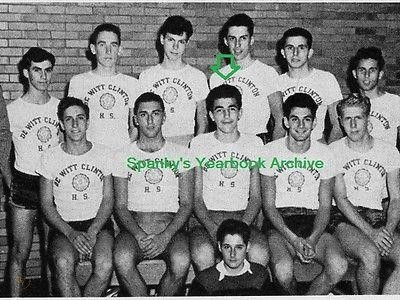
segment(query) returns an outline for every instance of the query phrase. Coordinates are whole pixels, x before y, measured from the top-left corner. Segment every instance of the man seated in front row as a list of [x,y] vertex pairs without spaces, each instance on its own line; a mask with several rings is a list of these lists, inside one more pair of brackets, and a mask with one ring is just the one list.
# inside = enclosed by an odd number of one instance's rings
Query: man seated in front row
[[273,270],[280,284],[290,294],[297,294],[296,283],[293,273],[293,259],[297,256],[302,263],[309,263],[315,260],[321,263],[324,269],[312,282],[307,294],[328,294],[332,287],[341,280],[347,269],[347,261],[337,239],[325,231],[329,219],[332,199],[334,178],[337,172],[333,163],[333,156],[328,146],[311,139],[311,133],[317,122],[316,117],[317,105],[309,95],[301,93],[296,93],[288,98],[283,104],[284,118],[284,124],[288,131],[288,136],[265,145],[261,156],[267,160],[267,168],[261,168],[261,186],[264,202],[264,209],[268,217],[265,227],[272,230],[269,233],[269,245]]
[[[206,99],[206,106],[211,118],[216,124],[217,129],[213,132],[196,136],[191,143],[192,154],[196,157],[197,163],[195,170],[195,198],[194,207],[196,216],[202,226],[192,223],[191,240],[191,254],[196,270],[201,271],[215,264],[217,249],[216,231],[222,221],[229,218],[238,219],[249,225],[253,224],[261,208],[261,203],[258,168],[252,163],[257,159],[259,148],[263,145],[261,139],[254,135],[244,134],[238,131],[238,121],[242,114],[242,96],[238,89],[234,86],[223,84],[211,90]],[[266,266],[268,261],[268,247],[266,237],[256,228],[252,225],[250,241],[252,246],[249,250],[248,257],[250,261]]]
[[270,276],[266,268],[256,263],[253,263],[246,260],[246,255],[251,245],[249,242],[251,230],[247,224],[241,221],[233,219],[227,219],[221,223],[217,231],[218,248],[222,256],[221,262],[199,273],[197,277],[193,280],[189,294],[191,296],[225,296],[230,295],[234,296],[241,295],[264,295],[272,293],[272,285]]
[[[400,155],[395,147],[389,143],[371,136],[368,129],[371,106],[369,98],[357,95],[352,95],[338,103],[337,108],[340,122],[348,136],[330,145],[336,155],[341,174],[337,176],[335,187],[335,198],[337,206],[341,213],[336,210],[332,222],[333,226],[337,225],[335,234],[339,239],[346,254],[360,262],[357,271],[357,283],[362,294],[378,294],[380,279],[379,274],[381,258],[395,263],[395,268],[383,287],[383,294],[400,294],[400,268],[400,236],[396,230],[400,217],[400,186],[399,179]],[[381,201],[388,196],[390,200],[386,218],[383,211]]]
[[165,121],[165,108],[161,97],[153,93],[147,92],[138,97],[134,106],[134,120],[139,132],[139,140],[116,152],[114,177],[116,201],[115,210],[122,226],[120,234],[116,238],[114,253],[114,260],[117,274],[121,284],[131,296],[147,296],[147,290],[146,285],[137,268],[137,264],[144,259],[151,259],[159,257],[166,261],[167,269],[161,280],[158,295],[171,296],[175,294],[184,282],[190,265],[190,258],[188,238],[182,229],[192,211],[193,191],[193,174],[187,148],[183,146],[166,141],[162,132],[162,126]]
[[[59,103],[57,113],[61,128],[64,132],[65,142],[47,150],[42,156],[40,167],[37,172],[40,174],[41,206],[44,215],[50,225],[49,244],[49,254],[54,263],[56,284],[61,297],[100,297],[108,286],[112,272],[112,250],[114,238],[113,224],[110,218],[113,207],[113,197],[110,159],[111,155],[110,151],[105,146],[86,140],[86,134],[89,124],[89,108],[79,99],[68,97]],[[94,266],[94,270],[84,288],[83,294],[81,292],[76,279],[75,271],[79,256],[90,256]]]

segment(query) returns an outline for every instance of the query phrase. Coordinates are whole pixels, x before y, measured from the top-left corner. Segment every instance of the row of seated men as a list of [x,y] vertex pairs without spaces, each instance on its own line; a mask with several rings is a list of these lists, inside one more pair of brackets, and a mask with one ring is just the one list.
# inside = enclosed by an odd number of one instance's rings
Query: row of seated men
[[[11,188],[10,207],[12,243],[10,259],[10,295],[21,295],[20,280],[31,248],[34,220],[42,213],[51,230],[47,252],[53,257],[57,290],[63,295],[99,296],[107,285],[113,262],[121,284],[130,295],[146,295],[145,285],[136,268],[138,261],[160,256],[166,260],[168,268],[160,284],[159,295],[174,295],[184,280],[191,260],[198,272],[214,265],[217,248],[216,234],[219,224],[226,218],[239,219],[249,225],[253,223],[262,206],[267,219],[263,232],[253,227],[248,250],[248,260],[266,267],[269,262],[280,286],[288,293],[296,294],[292,258],[297,255],[304,264],[316,260],[326,267],[310,286],[309,294],[326,294],[341,279],[347,268],[346,254],[360,261],[357,275],[360,291],[367,294],[378,293],[380,258],[388,258],[397,264],[398,182],[398,153],[394,146],[397,134],[399,98],[378,88],[383,75],[384,61],[380,50],[372,47],[360,49],[354,58],[352,73],[360,93],[337,104],[342,97],[336,80],[331,73],[312,68],[308,63],[313,54],[311,33],[301,27],[286,30],[280,42],[280,53],[287,63],[288,72],[278,76],[275,70],[252,57],[254,23],[246,14],[231,16],[221,29],[222,41],[241,69],[225,81],[215,74],[210,77],[210,93],[205,75],[183,61],[183,54],[193,30],[189,21],[180,16],[169,17],[160,28],[157,41],[162,54],[162,63],[141,73],[139,80],[117,72],[117,62],[121,49],[121,32],[114,24],[103,24],[97,27],[89,39],[89,48],[96,62],[95,70],[72,77],[67,97],[61,102],[48,94],[55,56],[40,48],[31,48],[23,57],[19,66],[26,94],[8,105],[3,120],[9,120],[16,156],[13,175],[7,163],[2,163],[2,174]],[[77,253],[89,255],[94,263],[94,273],[82,292],[73,277]],[[396,269],[383,288],[383,293],[396,293]],[[122,229],[114,243],[112,222],[108,218],[113,211]],[[273,141],[264,146],[269,117],[273,123],[271,131]],[[326,139],[323,134],[327,111],[332,129]],[[216,125],[216,130],[206,134],[208,118]],[[381,199],[388,200],[387,218],[383,213]],[[333,194],[337,205],[329,222]],[[182,228],[189,221],[189,235]],[[340,124],[348,136],[343,139]],[[331,149],[322,143],[333,142]],[[220,71],[229,72],[229,65]],[[196,218],[189,218],[193,210]]]

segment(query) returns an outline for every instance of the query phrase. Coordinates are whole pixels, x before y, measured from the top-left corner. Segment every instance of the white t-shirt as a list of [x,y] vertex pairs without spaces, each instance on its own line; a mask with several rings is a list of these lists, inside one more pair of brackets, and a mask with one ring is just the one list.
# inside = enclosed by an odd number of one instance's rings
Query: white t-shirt
[[375,137],[386,141],[391,144],[395,146],[397,138],[397,127],[400,126],[400,97],[396,95],[392,94],[386,92],[385,94],[377,98],[370,99],[371,105],[370,122],[369,127],[371,135]]
[[[203,200],[208,210],[231,211],[245,210],[249,201],[250,169],[246,168],[245,161],[250,160],[257,161],[262,141],[254,135],[245,134],[241,134],[238,140],[233,143],[223,143],[216,139],[213,132],[196,136],[191,142],[191,146],[192,154],[196,161],[196,166],[202,167],[203,171]],[[239,162],[243,161],[243,165],[236,168],[233,164],[229,163],[222,167],[213,166],[208,167],[204,165],[208,161],[219,161],[224,162],[232,160]]]
[[45,104],[40,105],[27,102],[21,98],[19,98],[7,105],[7,109],[10,125],[10,130],[12,133],[12,137],[15,148],[15,168],[21,172],[32,175],[37,175],[36,171],[39,161],[41,153],[45,150],[58,144],[59,140],[58,132],[58,128],[59,123],[57,115],[57,107],[60,100],[53,97]]
[[54,201],[57,211],[65,222],[78,221],[91,219],[95,217],[98,211],[103,198],[103,185],[104,177],[110,175],[112,162],[111,159],[112,155],[109,149],[100,144],[92,143],[93,145],[89,151],[81,155],[75,155],[69,154],[63,151],[60,145],[48,150],[42,155],[41,162],[37,172],[46,178],[53,181],[53,185]]
[[[259,170],[261,174],[267,176],[276,176],[276,207],[302,207],[310,209],[319,209],[319,188],[321,179],[328,179],[337,175],[338,173],[334,160],[332,152],[328,146],[316,141],[311,141],[310,149],[304,153],[296,153],[292,152],[287,148],[286,143],[287,136],[264,145],[261,156],[267,161],[267,167]],[[288,161],[294,162],[286,164],[283,168],[281,163],[283,160]]]
[[279,76],[278,81],[278,85],[283,95],[283,102],[290,96],[296,93],[304,93],[310,95],[318,106],[316,117],[317,117],[317,124],[312,133],[312,139],[315,140],[320,139],[323,135],[326,114],[328,105],[329,105],[343,98],[341,92],[340,87],[334,75],[329,72],[317,69],[312,69],[311,73],[307,77],[299,79],[292,78],[286,73]]
[[177,70],[170,70],[165,68],[158,64],[142,72],[139,77],[139,82],[143,91],[149,91],[157,94],[163,99],[166,111],[166,120],[163,129],[163,135],[167,137],[183,135],[194,134],[196,104],[207,97],[209,90],[205,74],[199,70],[187,64],[184,68]]
[[[242,103],[243,113],[241,118],[238,123],[239,131],[244,133],[255,134],[266,132],[266,128],[270,115],[270,108],[268,100],[269,95],[279,90],[276,84],[278,75],[274,68],[263,63],[256,59],[251,65],[244,69],[240,69],[231,77],[227,80],[223,80],[218,74],[213,73],[210,78],[210,85],[211,89],[225,83],[237,87],[242,95]],[[219,70],[224,74],[228,73],[230,69],[230,65],[228,65]]]
[[386,174],[400,167],[400,155],[397,149],[392,145],[380,139],[374,138],[374,147],[368,151],[363,153],[357,152],[348,147],[345,142],[347,138],[343,138],[329,145],[334,151],[337,165],[341,173],[344,173],[344,179],[346,184],[347,196],[351,203],[355,206],[361,206],[373,209],[382,209],[381,200],[388,195],[386,184]]
[[112,149],[117,149],[122,147],[130,142],[128,128],[129,108],[133,108],[134,102],[140,95],[140,90],[138,82],[136,78],[120,73],[112,76],[100,76],[91,71],[73,76],[70,82],[68,95],[80,99],[89,106],[90,112],[90,124],[87,133],[88,140],[103,144]]
[[[166,141],[164,146],[160,150],[151,153],[143,151],[137,147],[137,142],[132,143],[116,152],[113,162],[113,176],[125,178],[128,178],[128,210],[132,211],[149,212],[177,212],[179,208],[179,174],[189,170],[193,167],[192,160],[189,151],[186,147]],[[153,164],[140,165],[139,161],[146,161]],[[175,165],[170,164],[173,161]]]

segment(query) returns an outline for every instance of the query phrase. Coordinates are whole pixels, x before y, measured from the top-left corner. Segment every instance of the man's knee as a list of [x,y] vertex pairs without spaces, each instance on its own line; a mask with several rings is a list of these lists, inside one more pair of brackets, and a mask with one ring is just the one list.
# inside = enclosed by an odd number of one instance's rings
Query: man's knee
[[135,267],[134,261],[137,256],[137,252],[133,249],[128,249],[125,247],[119,247],[117,246],[114,251],[113,256],[113,260],[116,268],[119,272],[123,272],[132,268]]
[[75,265],[75,261],[74,254],[66,251],[61,251],[63,252],[58,252],[57,254],[53,255],[54,266],[56,270],[57,273],[73,273],[74,271]]
[[110,276],[113,270],[113,264],[112,257],[110,256],[108,256],[104,255],[106,256],[100,256],[100,257],[96,259],[95,264],[94,272],[101,278],[108,279]]
[[258,263],[264,266],[268,265],[269,257],[269,252],[268,241],[266,237],[260,233],[259,233],[255,239],[251,239],[250,244],[248,256],[250,261]]
[[190,253],[187,251],[178,251],[174,253],[173,253],[170,258],[170,268],[173,275],[179,278],[184,276],[186,275],[191,263],[190,257]]
[[380,267],[381,257],[378,249],[374,246],[373,245],[369,246],[366,245],[365,247],[361,247],[359,250],[359,259],[364,268],[371,269],[369,270],[376,271],[380,269]]
[[214,249],[212,244],[207,242],[203,242],[205,243],[197,243],[195,246],[191,247],[191,255],[194,262],[202,271],[205,268],[213,265],[215,260],[215,256]]
[[325,266],[329,280],[331,284],[335,284],[339,282],[347,272],[348,264],[346,257],[339,255],[334,255],[327,259],[327,265]]
[[282,259],[275,262],[273,264],[273,268],[275,272],[275,275],[279,282],[290,282],[293,278],[294,274],[293,273],[294,271],[293,260],[289,259]]

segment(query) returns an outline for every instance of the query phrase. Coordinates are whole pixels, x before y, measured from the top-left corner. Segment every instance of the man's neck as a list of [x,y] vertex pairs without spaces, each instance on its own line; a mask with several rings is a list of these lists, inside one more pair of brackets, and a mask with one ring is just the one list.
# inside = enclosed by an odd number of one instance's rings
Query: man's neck
[[217,129],[214,134],[215,138],[219,141],[223,143],[232,143],[236,142],[239,138],[240,137],[240,133],[237,129],[233,132],[229,133],[225,133]]
[[51,96],[50,95],[47,90],[45,91],[40,91],[33,87],[30,87],[28,91],[23,97],[23,99],[27,102],[35,104],[45,104],[49,101]]
[[162,63],[161,64],[162,67],[169,70],[179,70],[185,67],[186,65],[186,63],[184,61],[180,60],[173,61],[169,60],[165,55]]
[[245,69],[251,65],[255,60],[255,58],[254,60],[250,54],[245,57],[245,58],[241,60],[237,60],[236,63],[242,68],[240,69]]
[[66,153],[74,155],[80,155],[84,154],[89,151],[92,147],[92,143],[86,140],[86,137],[78,141],[72,141],[67,138],[66,142],[61,145],[62,148]]
[[244,267],[244,260],[241,265],[237,268],[233,269],[228,266],[228,265],[224,263],[224,266],[226,270],[228,275],[232,276],[236,276],[241,273]]
[[361,138],[361,139],[357,141],[354,141],[350,140],[347,136],[345,142],[348,147],[353,150],[359,152],[364,152],[368,151],[373,147],[374,143],[374,138],[368,133]]
[[94,73],[101,76],[112,76],[117,74],[116,66],[109,67],[105,67],[99,64],[98,65],[93,71],[93,73]]
[[150,138],[143,135],[140,135],[140,137],[137,142],[137,147],[143,151],[146,152],[155,152],[161,149],[165,144],[165,139],[162,135],[161,133],[154,138]]
[[312,71],[312,68],[307,64],[306,63],[303,67],[299,68],[293,68],[289,67],[288,71],[288,75],[290,78],[301,79],[306,77],[310,75]]
[[381,91],[378,87],[378,86],[373,89],[368,91],[360,90],[361,95],[368,97],[370,99],[374,99],[379,97],[383,95],[384,93],[384,91]]
[[310,148],[311,144],[311,140],[310,137],[307,139],[303,141],[297,141],[294,139],[289,135],[286,139],[285,142],[286,142],[286,146],[291,152],[295,153],[299,153],[299,154],[307,152]]

